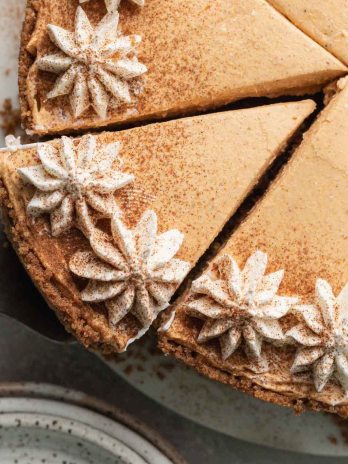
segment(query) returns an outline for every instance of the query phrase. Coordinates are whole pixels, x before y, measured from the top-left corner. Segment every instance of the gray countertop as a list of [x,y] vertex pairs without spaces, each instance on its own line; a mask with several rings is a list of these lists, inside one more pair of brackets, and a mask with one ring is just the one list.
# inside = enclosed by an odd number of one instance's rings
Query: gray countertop
[[256,464],[271,463],[336,464],[347,462],[347,458],[337,459],[319,458],[274,450],[242,442],[204,428],[174,414],[143,395],[117,376],[94,355],[88,352],[77,344],[62,344],[51,342],[16,322],[1,316],[0,333],[0,382],[17,381],[44,382],[79,390],[108,402],[135,416],[157,431],[182,453],[190,464],[232,464],[251,463]]

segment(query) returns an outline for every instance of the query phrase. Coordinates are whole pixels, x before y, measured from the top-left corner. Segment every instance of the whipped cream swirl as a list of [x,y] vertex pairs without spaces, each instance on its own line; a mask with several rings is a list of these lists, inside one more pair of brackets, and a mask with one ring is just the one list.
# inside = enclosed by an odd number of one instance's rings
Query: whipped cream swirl
[[142,41],[139,35],[124,36],[118,31],[119,15],[116,11],[110,11],[94,29],[87,16],[81,7],[77,7],[75,25],[75,31],[71,32],[55,25],[49,24],[48,29],[49,36],[56,46],[60,49],[59,53],[39,57],[36,62],[37,67],[41,70],[54,73],[59,75],[51,91],[46,96],[50,99],[65,95],[69,95],[73,116],[78,119],[91,105],[100,118],[106,119],[109,106],[115,108],[122,104],[130,104],[132,100],[131,93],[136,91],[135,80],[147,72],[146,66],[138,61],[136,54],[136,46]]
[[[106,6],[109,11],[115,11],[119,6],[121,2],[121,0],[105,0],[105,2]],[[139,6],[144,6],[145,4],[145,0],[130,0],[134,3]],[[90,0],[79,0],[80,3],[86,3]]]
[[74,254],[70,261],[69,265],[71,272],[78,276],[90,280],[81,294],[81,298],[84,302],[93,303],[104,302],[108,312],[110,325],[114,327],[129,313],[136,317],[144,329],[148,329],[160,311],[168,306],[171,297],[190,269],[190,264],[174,257],[179,250],[183,240],[183,234],[174,229],[158,235],[157,230],[157,217],[155,212],[147,210],[133,229],[128,229],[120,219],[118,215],[114,215],[111,220],[112,237],[96,228],[89,236],[92,251],[79,251]]
[[192,283],[192,297],[187,306],[189,314],[205,321],[198,337],[198,342],[202,343],[215,338],[219,339],[223,360],[229,358],[242,343],[245,353],[251,362],[250,368],[256,372],[267,371],[268,367],[267,361],[262,355],[262,345],[264,340],[273,343],[281,343],[286,340],[279,319],[286,315],[293,304],[297,303],[297,298],[278,296],[277,292],[284,275],[283,269],[265,276],[268,258],[266,254],[257,250],[247,261],[243,270],[240,270],[235,260],[229,255],[222,256],[214,263],[212,269]]
[[315,388],[319,393],[323,390],[330,378],[335,377],[347,393],[348,391],[348,283],[336,299],[334,295],[330,284],[322,279],[317,279],[315,291],[316,305],[299,305],[294,308],[300,315],[304,323],[299,324],[288,331],[286,335],[300,345],[291,369],[293,373],[311,370],[313,374]]
[[120,214],[114,195],[115,191],[125,186],[134,180],[135,176],[112,169],[113,164],[118,160],[120,143],[116,142],[98,147],[96,138],[91,135],[84,135],[76,148],[73,139],[66,137],[61,137],[58,149],[49,144],[38,144],[37,152],[41,162],[40,165],[19,168],[18,172],[24,181],[35,186],[37,190],[27,206],[27,213],[34,216],[50,213],[52,235],[57,236],[76,225],[82,228],[87,233],[91,226],[88,205],[106,217],[115,214]]

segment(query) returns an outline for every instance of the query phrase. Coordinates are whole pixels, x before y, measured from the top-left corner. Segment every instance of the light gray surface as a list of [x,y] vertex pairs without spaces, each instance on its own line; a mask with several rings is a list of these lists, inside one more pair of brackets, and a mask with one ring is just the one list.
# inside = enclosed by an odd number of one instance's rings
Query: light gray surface
[[[129,347],[126,353],[117,356],[117,362],[108,362],[109,366],[129,383],[150,398],[178,414],[199,424],[237,439],[244,440],[254,444],[260,444],[279,449],[303,453],[326,456],[348,456],[348,446],[339,428],[330,415],[308,412],[296,417],[292,410],[264,402],[204,377],[171,357],[164,357],[162,353],[155,352],[156,342],[155,334],[151,333]],[[332,439],[328,440],[329,435]]]
[[101,361],[78,345],[61,345],[50,342],[12,321],[5,318],[0,318],[0,382],[9,381],[31,381],[51,383],[80,390],[110,403],[137,417],[159,432],[180,451],[190,464],[267,464],[275,463],[290,464],[342,464],[347,462],[346,458],[329,459],[325,457],[319,458],[272,450],[236,440],[206,429],[176,415],[144,396],[112,373]]

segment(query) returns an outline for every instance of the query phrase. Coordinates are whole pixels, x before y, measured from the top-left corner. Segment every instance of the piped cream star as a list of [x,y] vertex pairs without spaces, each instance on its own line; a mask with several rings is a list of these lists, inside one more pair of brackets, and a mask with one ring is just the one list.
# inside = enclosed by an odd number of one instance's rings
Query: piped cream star
[[267,254],[257,250],[247,261],[242,272],[233,258],[228,255],[222,256],[215,264],[212,270],[193,282],[192,288],[193,298],[187,305],[188,310],[191,315],[206,320],[197,340],[201,343],[215,338],[219,339],[223,360],[228,359],[243,342],[245,354],[252,361],[256,361],[255,370],[268,370],[267,361],[261,356],[263,340],[280,343],[285,339],[279,319],[286,315],[292,305],[297,302],[297,298],[278,296],[277,292],[285,272],[281,270],[268,275],[264,275],[267,267]]
[[70,269],[75,275],[89,280],[87,286],[81,293],[81,298],[84,302],[93,303],[104,302],[108,310],[110,325],[114,327],[129,313],[135,316],[144,328],[148,328],[160,312],[168,306],[171,297],[190,269],[190,264],[174,257],[180,248],[184,237],[179,231],[174,229],[158,235],[157,230],[157,217],[154,211],[148,210],[143,215],[136,226],[132,229],[128,229],[116,214],[112,219],[111,223],[112,237],[96,229],[90,236],[90,244],[93,251],[80,251],[73,256],[70,262]]
[[[121,2],[121,0],[105,0],[105,2],[106,6],[109,11],[113,11],[117,10]],[[139,6],[144,6],[145,2],[145,0],[130,0],[134,3]],[[80,4],[85,3],[86,3],[90,0],[79,0]]]
[[294,308],[302,317],[305,323],[297,325],[286,333],[289,337],[302,346],[298,349],[291,371],[295,373],[309,370],[313,371],[314,382],[316,390],[322,392],[330,378],[335,377],[340,383],[345,391],[348,392],[348,283],[336,299],[329,283],[322,279],[317,279],[315,291],[316,299],[316,305],[301,305]]
[[146,66],[138,61],[135,47],[142,41],[139,35],[123,36],[118,32],[119,14],[115,12],[109,12],[94,29],[86,14],[80,6],[76,10],[75,31],[71,32],[55,25],[49,24],[48,29],[49,36],[56,46],[60,49],[59,53],[39,57],[36,62],[37,67],[41,70],[54,73],[59,75],[52,90],[46,96],[50,99],[69,94],[72,111],[75,118],[81,116],[91,105],[99,116],[105,120],[107,116],[108,107],[131,103],[131,83],[148,71]]
[[88,227],[89,220],[87,204],[106,217],[119,212],[114,196],[115,191],[125,186],[134,180],[133,175],[111,169],[113,164],[118,158],[120,146],[119,142],[109,144],[98,147],[95,137],[88,135],[84,135],[76,149],[72,138],[62,137],[58,150],[49,144],[38,144],[38,155],[42,164],[34,166],[19,168],[18,171],[24,181],[33,185],[37,189],[33,197],[28,204],[27,211],[29,215],[36,216],[46,213],[50,213],[52,235],[57,236],[68,230],[77,223],[84,228]]

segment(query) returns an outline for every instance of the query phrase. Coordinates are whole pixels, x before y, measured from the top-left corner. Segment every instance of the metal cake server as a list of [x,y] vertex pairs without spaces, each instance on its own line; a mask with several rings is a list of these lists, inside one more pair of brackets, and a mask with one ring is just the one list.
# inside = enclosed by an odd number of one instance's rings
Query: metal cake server
[[53,312],[49,307],[33,284],[20,262],[15,252],[1,230],[0,232],[0,292],[1,296],[0,305],[0,315],[6,316],[16,320],[33,330],[50,339],[57,342],[73,342],[75,339],[69,334],[65,330]]

